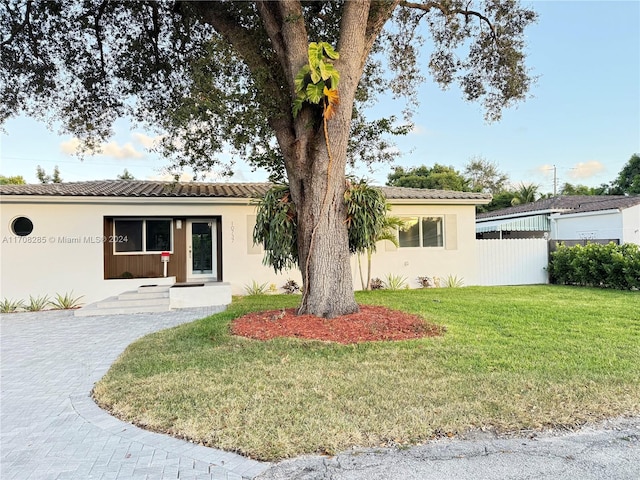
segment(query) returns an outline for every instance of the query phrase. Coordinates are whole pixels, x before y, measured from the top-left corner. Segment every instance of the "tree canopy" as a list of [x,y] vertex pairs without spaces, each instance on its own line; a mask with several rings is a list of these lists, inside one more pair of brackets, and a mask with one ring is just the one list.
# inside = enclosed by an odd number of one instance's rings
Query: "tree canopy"
[[640,155],[634,153],[630,158],[628,162],[624,165],[617,178],[612,182],[612,186],[620,191],[620,193],[627,194],[640,194]]
[[446,166],[436,163],[433,167],[423,166],[406,169],[399,166],[394,168],[393,172],[388,175],[387,185],[391,186],[430,189],[450,190],[461,191],[469,191],[469,180],[464,177],[461,173],[451,166]]
[[[282,153],[273,134],[293,105],[292,81],[303,62],[301,49],[315,38],[336,46],[344,36],[345,17],[359,10],[365,30],[363,52],[353,52],[363,65],[351,129],[354,142],[350,144],[349,159],[370,162],[393,155],[383,134],[407,132],[392,118],[365,120],[362,106],[376,100],[378,91],[411,96],[426,67],[443,88],[458,82],[466,99],[482,101],[488,119],[499,119],[503,108],[524,99],[532,81],[524,64],[524,28],[536,19],[536,14],[511,0],[477,1],[449,0],[440,2],[372,1],[343,2],[339,1],[298,2],[224,1],[215,2],[133,1],[109,1],[35,2],[27,0],[7,0],[0,7],[1,42],[0,61],[0,123],[20,112],[41,119],[62,121],[62,129],[82,139],[85,149],[95,149],[112,134],[111,126],[116,118],[128,115],[165,136],[160,149],[179,168],[190,166],[200,172],[220,163],[220,152],[229,152],[280,177],[284,174]],[[427,33],[431,35],[433,48],[429,59],[422,58]],[[233,162],[218,166],[232,170]],[[362,150],[365,138],[370,149]],[[467,57],[460,55],[466,47]]]
[[63,179],[61,178],[58,166],[54,166],[54,169],[52,175],[48,175],[44,169],[39,165],[38,165],[36,169],[36,176],[39,182],[43,184],[54,183],[62,183]]
[[[0,6],[0,123],[17,113],[60,122],[63,130],[80,138],[84,152],[94,150],[110,135],[114,119],[127,115],[164,136],[159,149],[178,170],[188,167],[199,173],[217,167],[232,171],[234,159],[242,158],[255,167],[265,167],[274,178],[287,179],[296,213],[299,263],[304,279],[301,312],[329,316],[356,311],[349,265],[345,169],[348,162],[393,159],[386,134],[407,132],[394,117],[366,120],[364,110],[384,92],[407,97],[411,108],[416,86],[427,69],[443,89],[458,83],[466,100],[482,102],[488,120],[499,120],[502,109],[525,99],[533,80],[525,64],[525,28],[536,20],[536,13],[513,0],[451,0],[414,2],[403,0],[297,1],[218,1],[214,2],[73,0],[67,2],[19,0],[5,0]],[[339,76],[339,105],[335,102],[331,119],[324,122],[323,105],[305,101],[298,109],[295,102],[301,92],[298,74],[305,65],[327,70],[329,62],[319,59],[315,67],[310,60],[309,46],[322,41],[339,55],[331,64]],[[427,37],[432,48],[424,59]],[[223,153],[232,159],[223,163]]]
[[23,176],[17,175],[19,176],[8,176],[0,175],[0,185],[14,184],[21,185],[26,184],[26,182]]
[[509,180],[508,175],[500,171],[498,165],[494,162],[488,160],[481,157],[472,157],[465,166],[464,174],[472,191],[497,194],[505,190]]

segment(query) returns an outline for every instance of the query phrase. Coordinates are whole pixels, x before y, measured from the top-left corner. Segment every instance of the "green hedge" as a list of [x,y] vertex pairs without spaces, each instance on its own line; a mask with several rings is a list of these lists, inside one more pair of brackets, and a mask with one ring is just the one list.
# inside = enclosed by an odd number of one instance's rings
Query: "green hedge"
[[560,244],[555,252],[552,252],[549,268],[550,272],[550,279],[552,283],[591,286],[624,290],[640,288],[640,247],[635,244],[618,245],[611,243],[606,245],[591,243],[584,246],[580,245],[569,247]]

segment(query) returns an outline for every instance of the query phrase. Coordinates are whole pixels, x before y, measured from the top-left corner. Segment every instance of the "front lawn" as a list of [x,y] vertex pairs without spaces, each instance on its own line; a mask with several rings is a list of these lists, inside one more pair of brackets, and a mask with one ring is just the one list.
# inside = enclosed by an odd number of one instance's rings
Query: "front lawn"
[[522,287],[484,287],[364,292],[357,295],[359,303],[375,304],[419,314],[432,323],[447,326],[445,336],[415,340],[347,345],[281,338],[264,342],[229,335],[229,321],[251,311],[293,307],[299,296],[259,296],[239,298],[224,313],[145,337],[131,345],[95,388],[94,395],[98,402],[117,416],[145,427],[268,461],[314,452],[334,453],[352,446],[408,445],[481,427],[504,432],[558,426],[573,426],[611,416],[640,414],[640,293],[553,286],[526,286]]

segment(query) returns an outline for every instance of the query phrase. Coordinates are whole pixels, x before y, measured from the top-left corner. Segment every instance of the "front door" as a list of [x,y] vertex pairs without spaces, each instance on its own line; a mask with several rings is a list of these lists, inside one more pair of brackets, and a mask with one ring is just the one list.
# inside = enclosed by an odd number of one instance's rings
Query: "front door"
[[187,281],[216,280],[217,275],[216,234],[216,222],[212,219],[204,219],[200,220],[187,220]]

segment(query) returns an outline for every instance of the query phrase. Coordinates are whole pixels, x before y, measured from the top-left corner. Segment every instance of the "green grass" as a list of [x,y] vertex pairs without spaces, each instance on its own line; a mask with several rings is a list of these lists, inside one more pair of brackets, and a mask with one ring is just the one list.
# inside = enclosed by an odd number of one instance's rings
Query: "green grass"
[[444,337],[397,342],[375,342],[348,346],[287,338],[264,342],[229,336],[228,327],[230,320],[249,311],[294,306],[299,299],[294,296],[261,296],[238,298],[225,313],[149,336],[131,345],[93,391],[97,401],[120,417],[140,425],[260,459],[271,460],[315,452],[333,453],[352,446],[411,445],[443,434],[458,433],[481,427],[503,432],[557,426],[570,427],[606,417],[640,414],[640,293],[552,286],[527,286],[361,292],[358,302],[382,305],[422,315],[427,320],[448,327]]

